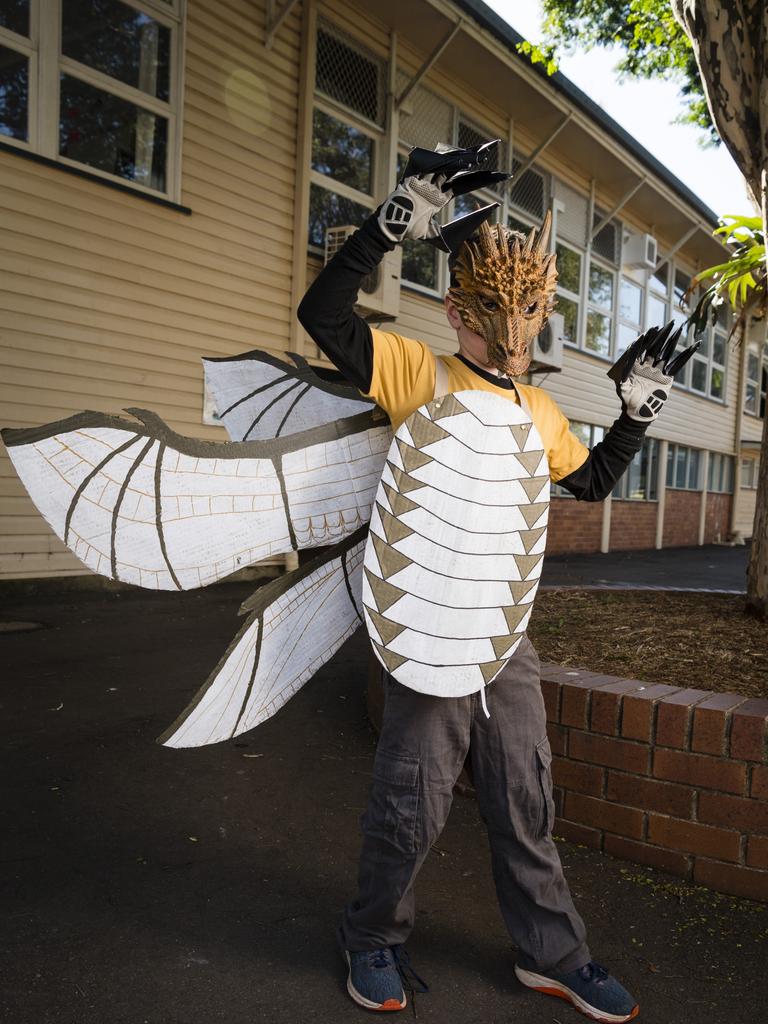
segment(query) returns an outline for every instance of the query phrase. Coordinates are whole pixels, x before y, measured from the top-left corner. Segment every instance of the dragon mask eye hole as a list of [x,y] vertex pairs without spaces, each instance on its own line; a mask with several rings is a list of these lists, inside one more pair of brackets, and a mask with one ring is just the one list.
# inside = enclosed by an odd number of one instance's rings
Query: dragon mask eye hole
[[488,297],[483,297],[481,296],[479,301],[483,309],[487,312],[492,313],[497,311],[499,307],[498,303],[495,299]]
[[534,301],[534,302],[525,307],[523,311],[525,316],[530,317],[534,315],[537,311],[538,307],[538,301]]

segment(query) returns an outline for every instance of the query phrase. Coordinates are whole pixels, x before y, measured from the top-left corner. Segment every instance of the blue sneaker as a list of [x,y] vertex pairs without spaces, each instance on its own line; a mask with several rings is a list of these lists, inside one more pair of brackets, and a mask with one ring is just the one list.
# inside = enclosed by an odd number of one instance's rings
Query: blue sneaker
[[591,961],[579,969],[566,973],[551,972],[546,975],[532,972],[515,965],[515,974],[522,984],[537,991],[564,999],[588,1017],[603,1024],[623,1024],[639,1016],[640,1008],[636,1001],[618,981],[601,965]]
[[343,933],[338,929],[337,938],[348,968],[347,990],[352,999],[359,1005],[367,1009],[382,1011],[396,1011],[404,1009],[407,1003],[404,985],[409,989],[415,1006],[416,992],[425,993],[430,989],[411,967],[409,957],[402,945],[398,945],[359,952],[350,951],[345,948]]

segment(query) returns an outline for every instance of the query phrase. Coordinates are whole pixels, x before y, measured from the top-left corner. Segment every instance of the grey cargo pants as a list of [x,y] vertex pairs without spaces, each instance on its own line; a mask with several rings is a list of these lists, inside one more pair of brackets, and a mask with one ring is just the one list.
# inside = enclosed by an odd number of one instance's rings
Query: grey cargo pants
[[347,949],[357,951],[405,943],[415,923],[414,884],[418,871],[445,824],[452,801],[452,790],[469,750],[480,812],[488,831],[496,890],[505,924],[519,952],[518,963],[526,969],[572,971],[590,961],[583,923],[572,903],[551,832],[554,815],[552,796],[551,759],[536,651],[526,636],[507,665],[486,691],[491,718],[484,716],[479,693],[461,698],[432,697],[406,688],[384,672],[385,707],[367,810],[362,817],[363,845],[359,871],[359,895],[344,912],[343,929]]

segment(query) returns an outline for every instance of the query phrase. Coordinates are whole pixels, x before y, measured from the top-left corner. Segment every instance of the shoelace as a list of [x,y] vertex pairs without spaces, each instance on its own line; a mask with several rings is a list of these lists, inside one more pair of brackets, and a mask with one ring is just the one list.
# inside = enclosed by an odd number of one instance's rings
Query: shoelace
[[414,1018],[417,1018],[416,999],[416,993],[429,993],[429,987],[413,968],[408,954],[402,946],[392,946],[391,950],[394,961],[405,990],[410,995],[410,1002]]

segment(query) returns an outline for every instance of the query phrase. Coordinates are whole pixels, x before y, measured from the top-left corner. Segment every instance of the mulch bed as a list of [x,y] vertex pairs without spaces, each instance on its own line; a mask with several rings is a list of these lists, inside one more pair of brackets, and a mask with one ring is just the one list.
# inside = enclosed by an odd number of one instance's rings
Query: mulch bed
[[651,591],[608,591],[556,590],[539,592],[528,631],[542,660],[632,679],[708,690],[729,691],[753,697],[768,697],[768,624],[743,615],[744,597],[729,595]]

